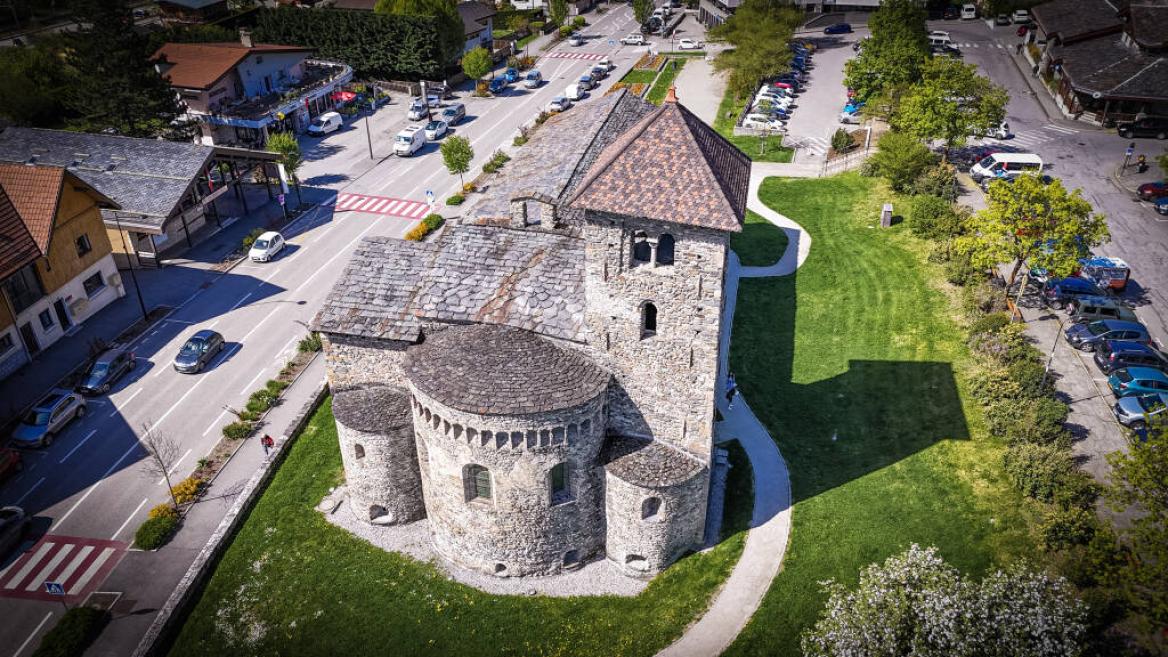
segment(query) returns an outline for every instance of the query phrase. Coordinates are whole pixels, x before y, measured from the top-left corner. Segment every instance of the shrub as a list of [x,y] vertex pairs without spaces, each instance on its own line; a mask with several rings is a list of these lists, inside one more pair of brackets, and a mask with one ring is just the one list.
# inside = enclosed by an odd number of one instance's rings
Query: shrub
[[912,199],[908,214],[910,228],[914,234],[928,239],[941,240],[951,239],[959,234],[961,229],[960,218],[953,208],[950,202],[936,196],[922,195]]
[[428,215],[416,226],[406,234],[405,239],[412,241],[420,241],[427,235],[441,226],[444,222],[444,218],[440,215],[432,213]]
[[532,32],[541,32],[545,25],[545,21],[532,21],[529,27]]
[[970,377],[970,392],[984,406],[991,406],[999,403],[1017,398],[1020,393],[1018,385],[1011,379],[1006,369],[998,364],[991,362],[980,368]]
[[245,438],[249,436],[253,429],[253,425],[251,421],[239,420],[225,425],[222,429],[223,436],[231,440],[237,440]]
[[[518,57],[514,56],[507,57],[506,66],[511,68],[520,69],[520,61]],[[495,36],[499,39],[500,37]]]
[[984,333],[995,333],[1008,326],[1011,322],[1010,316],[1006,313],[998,312],[994,312],[981,317],[975,320],[970,326],[971,341],[973,336]]
[[1019,392],[1026,397],[1031,398],[1053,394],[1053,387],[1050,377],[1046,375],[1044,363],[1036,360],[1016,360],[1007,366],[1009,377],[1017,384]]
[[166,502],[151,508],[148,514],[149,518],[169,517],[177,519],[179,513],[172,503]]
[[513,138],[513,145],[517,147],[524,145],[528,140],[527,134],[520,134]]
[[134,543],[137,547],[147,550],[155,550],[167,543],[177,527],[178,521],[177,516],[173,517],[163,517],[151,518],[142,523],[136,531]]
[[111,618],[110,612],[86,606],[82,606],[67,610],[55,626],[46,633],[32,657],[80,657],[99,635]]
[[541,110],[534,121],[536,125],[541,125],[549,119],[551,115],[546,111]]
[[[967,341],[972,350],[980,354],[991,357],[1003,364],[1008,364],[1022,360],[1038,361],[1042,360],[1042,355],[1026,338],[1024,324],[1011,324],[1007,321],[1006,325],[995,331],[989,332],[984,331],[972,333]],[[1008,317],[1001,313],[994,313],[998,317]]]
[[572,23],[573,27],[577,28],[581,28],[587,25],[587,20],[582,16],[577,16],[573,18]]
[[1101,486],[1087,473],[1076,469],[1064,480],[1062,485],[1055,493],[1054,502],[1064,509],[1077,508],[1092,510],[1101,493]]
[[205,483],[202,479],[193,476],[188,477],[172,487],[171,491],[173,496],[178,504],[183,504],[194,501],[200,494]]
[[521,70],[529,69],[535,66],[537,59],[535,56],[529,55],[524,55],[519,57],[520,67]]
[[935,197],[946,201],[953,202],[957,200],[957,185],[956,170],[951,164],[940,163],[926,169],[913,181],[911,190],[913,194]]
[[1085,545],[1094,537],[1094,533],[1098,525],[1098,520],[1092,511],[1075,507],[1065,509],[1055,509],[1047,513],[1045,518],[1039,529],[1044,549],[1051,551],[1062,550],[1074,545]]
[[263,234],[264,230],[261,228],[255,228],[244,237],[241,242],[242,250],[246,251],[250,249],[258,237]]
[[1004,437],[1010,444],[1027,443],[1031,444],[1054,445],[1068,449],[1072,439],[1063,424],[1067,415],[1067,405],[1048,396],[1033,399],[1015,399],[1005,400],[989,407],[986,412],[987,421],[993,435]]
[[1081,588],[1091,587],[1112,580],[1124,566],[1128,555],[1127,548],[1119,544],[1114,533],[1104,524],[1098,522],[1086,544],[1066,546],[1064,554],[1058,560],[1058,570],[1072,582]]
[[1005,301],[1004,292],[999,288],[991,284],[984,279],[979,279],[974,282],[966,285],[962,295],[962,303],[963,309],[967,314],[976,316],[982,314],[1006,311],[1007,307]]
[[870,157],[866,169],[869,173],[886,178],[894,191],[907,192],[913,183],[935,160],[934,154],[923,144],[912,136],[894,131],[890,131],[881,136],[878,142],[878,151]]
[[260,419],[262,413],[256,411],[245,409],[238,412],[238,417],[241,421],[249,423],[254,423]]
[[847,130],[843,128],[838,128],[833,134],[831,141],[831,147],[838,153],[842,153],[850,150],[853,145],[853,141]]
[[968,255],[962,254],[954,254],[953,258],[945,265],[945,277],[948,282],[954,285],[961,286],[966,286],[978,280],[982,276],[982,272],[973,265]]
[[290,385],[286,382],[272,379],[265,382],[265,388],[273,395],[277,396]]
[[451,206],[456,206],[460,205],[464,202],[465,198],[462,194],[457,194],[449,196],[445,201],[446,205]]
[[254,411],[258,410],[261,411],[271,408],[278,400],[278,393],[274,393],[266,388],[262,388],[253,392],[249,397],[247,409]]
[[558,28],[558,36],[561,38],[565,38],[569,36],[573,33],[574,29],[571,25],[563,25]]
[[476,185],[472,182],[463,184],[462,189],[462,193],[465,195],[475,192],[477,189]]
[[1073,467],[1069,454],[1066,449],[1053,445],[1017,444],[1009,448],[1004,457],[1004,462],[1006,473],[1018,489],[1027,496],[1046,502],[1052,501],[1056,491],[1066,480],[1072,471]]
[[315,332],[310,332],[307,336],[299,341],[298,346],[298,351],[303,353],[314,352],[319,352],[322,348],[322,342],[319,333]]
[[494,173],[501,169],[503,165],[511,159],[503,150],[496,150],[485,164],[484,162],[483,169],[484,173]]

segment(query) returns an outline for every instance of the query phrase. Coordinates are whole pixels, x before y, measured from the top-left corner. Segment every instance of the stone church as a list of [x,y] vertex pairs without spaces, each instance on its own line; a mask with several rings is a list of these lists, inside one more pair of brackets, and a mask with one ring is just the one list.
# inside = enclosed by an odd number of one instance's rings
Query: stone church
[[427,519],[435,552],[454,564],[502,576],[549,575],[603,555],[631,577],[650,577],[702,542],[709,495],[722,297],[729,236],[741,229],[748,191],[749,159],[680,104],[672,91],[660,108],[623,91],[588,101],[548,120],[457,221],[427,243],[369,236],[362,241],[313,322],[322,335],[351,510],[369,523],[396,524]]

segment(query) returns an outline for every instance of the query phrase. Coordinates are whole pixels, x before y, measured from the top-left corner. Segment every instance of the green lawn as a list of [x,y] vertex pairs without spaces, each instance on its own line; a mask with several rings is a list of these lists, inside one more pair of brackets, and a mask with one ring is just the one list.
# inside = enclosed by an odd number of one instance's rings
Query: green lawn
[[732,468],[728,488],[727,518],[735,523],[732,536],[707,553],[688,556],[657,577],[638,598],[598,597],[568,599],[490,595],[450,581],[436,567],[376,548],[327,523],[312,507],[340,480],[341,466],[330,401],[317,412],[232,543],[180,633],[170,654],[176,656],[237,655],[321,656],[496,655],[649,656],[669,643],[703,610],[742,552],[753,497],[749,469],[740,450],[732,451]]
[[668,90],[685,64],[687,60],[674,58],[667,61],[656,81],[651,88],[646,96],[646,100],[651,103],[659,105],[663,101]]
[[534,32],[516,41],[516,51],[520,51],[524,48],[530,43],[540,36],[540,33]]
[[780,135],[766,138],[746,135],[735,136],[733,132],[736,120],[745,105],[746,100],[738,101],[727,90],[720,104],[713,128],[734,144],[754,161],[765,162],[790,162],[794,153],[793,149],[780,146],[782,142]]
[[809,258],[796,275],[777,279],[741,280],[730,361],[745,398],[775,438],[790,468],[794,501],[792,534],[784,564],[758,612],[726,655],[799,655],[799,633],[815,622],[824,601],[818,582],[832,578],[854,585],[860,569],[916,543],[937,546],[946,560],[964,571],[979,575],[992,565],[1035,553],[1027,508],[1005,479],[999,462],[1003,446],[987,438],[977,403],[965,396],[963,380],[971,365],[947,296],[929,282],[940,278],[935,266],[927,263],[924,245],[911,236],[904,224],[888,229],[875,228],[880,203],[890,199],[882,182],[853,174],[825,179],[767,179],[759,193],[765,203],[805,226],[813,239]]
[[657,71],[649,70],[631,70],[623,76],[619,81],[630,85],[638,83],[651,84],[657,76]]
[[775,264],[785,251],[788,243],[788,238],[785,232],[761,216],[748,210],[746,216],[742,232],[732,235],[731,247],[738,256],[741,264],[747,266],[765,266]]

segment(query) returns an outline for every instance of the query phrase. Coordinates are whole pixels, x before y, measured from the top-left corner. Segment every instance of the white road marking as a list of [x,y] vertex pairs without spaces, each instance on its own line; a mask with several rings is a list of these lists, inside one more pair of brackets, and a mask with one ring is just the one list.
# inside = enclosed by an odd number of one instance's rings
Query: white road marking
[[105,472],[63,516],[53,522],[49,529],[46,533],[49,533],[55,528],[59,527],[88,497],[109,475],[128,456],[139,448],[140,444],[135,440],[134,444],[116,461]]
[[64,571],[55,579],[59,582],[66,582],[73,574],[85,561],[88,556],[95,548],[95,546],[89,545],[84,545]]
[[18,506],[38,487],[46,480],[43,476],[34,484],[22,495],[16,500],[15,499],[14,505]]
[[227,414],[227,411],[222,411],[201,435],[206,436],[213,430],[221,426],[221,422],[223,417]]
[[263,370],[260,370],[252,380],[251,380],[241,389],[239,394],[243,394],[247,393],[256,382],[263,374]]
[[113,417],[120,413],[129,403],[133,399],[142,392],[142,388],[139,388],[132,394],[122,403],[120,407],[116,406],[113,411],[109,415],[109,417]]
[[163,322],[178,323],[183,324],[192,325],[195,323],[191,321],[172,319],[168,319],[170,318],[161,320]]
[[39,563],[50,550],[54,547],[55,543],[49,542],[44,542],[41,546],[25,564],[4,587],[7,590],[15,589],[19,584]]
[[42,620],[33,630],[23,643],[19,646],[13,654],[12,657],[18,657],[25,650],[45,624],[46,624],[53,615],[53,612],[48,612]]
[[245,295],[234,305],[226,312],[230,312],[236,309],[250,297],[253,295],[250,292]]
[[[179,465],[191,452],[193,448],[186,451],[178,460],[177,459],[167,472],[167,476],[172,475]],[[162,477],[155,485],[161,485],[167,481],[167,477]]]
[[75,594],[82,590],[95,575],[102,566],[114,553],[115,549],[111,547],[107,547],[101,553],[91,564],[89,568],[84,573],[67,592],[70,595]]
[[96,433],[96,430],[91,430],[84,438],[59,460],[59,464],[64,463],[68,459]]
[[48,563],[43,567],[29,580],[29,584],[25,587],[24,591],[35,591],[40,587],[42,582],[46,581],[53,571],[73,550],[74,544],[69,543],[63,545],[62,549],[58,551]]
[[144,498],[142,501],[113,534],[110,538],[110,540],[116,540],[117,536],[123,531],[147,502],[149,498]]

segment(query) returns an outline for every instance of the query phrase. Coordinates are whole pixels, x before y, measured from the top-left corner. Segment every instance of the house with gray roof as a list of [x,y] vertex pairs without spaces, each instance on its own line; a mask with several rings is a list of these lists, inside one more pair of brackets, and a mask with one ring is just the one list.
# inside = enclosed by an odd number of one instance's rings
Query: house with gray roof
[[742,229],[750,171],[749,159],[680,104],[672,90],[660,108],[622,90],[550,118],[458,218],[427,242],[365,237],[312,322],[322,334],[351,512],[375,525],[426,523],[434,550],[450,563],[500,576],[552,575],[604,557],[629,577],[651,578],[687,551],[703,544],[713,452],[713,428],[723,286],[730,235]]

